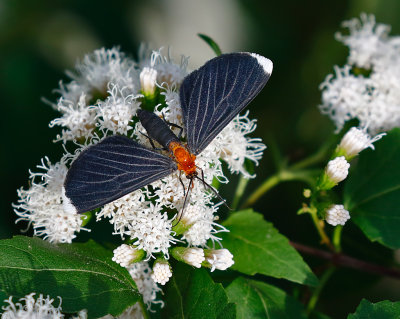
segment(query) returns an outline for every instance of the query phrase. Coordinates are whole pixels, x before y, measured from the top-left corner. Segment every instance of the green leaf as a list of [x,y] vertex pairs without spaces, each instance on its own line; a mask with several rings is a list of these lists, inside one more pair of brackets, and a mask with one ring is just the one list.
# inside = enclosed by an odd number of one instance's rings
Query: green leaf
[[398,236],[398,230],[400,227],[400,129],[394,129],[379,141],[375,145],[375,150],[365,150],[360,154],[358,164],[356,168],[350,175],[345,184],[344,195],[345,206],[349,211],[352,219],[371,241],[377,241],[382,244],[393,249],[400,248],[400,236]]
[[199,33],[198,36],[203,40],[209,45],[216,55],[217,56],[221,55],[222,53],[222,52],[218,44],[210,37],[204,34]]
[[400,302],[383,301],[376,303],[372,303],[367,300],[363,299],[360,304],[357,308],[355,314],[349,314],[348,319],[398,319],[400,315]]
[[20,236],[0,241],[0,286],[5,293],[18,299],[32,292],[45,295],[49,295],[53,298],[61,296],[63,312],[73,313],[86,308],[90,317],[96,318],[107,314],[118,315],[126,308],[136,303],[140,297],[135,284],[128,271],[111,261],[112,253],[92,241],[82,244],[63,244],[55,245],[38,238]]
[[228,298],[224,289],[221,284],[214,283],[206,269],[196,269],[179,262],[174,262],[172,267],[173,271],[173,276],[166,286],[166,290],[165,294],[166,300],[166,306],[163,312],[163,317],[176,319],[181,318],[205,318],[209,319],[216,318],[224,319],[235,318],[235,305],[228,302]]
[[289,243],[287,238],[277,232],[271,223],[266,222],[261,214],[256,213],[251,210],[247,210],[233,213],[223,224],[230,232],[221,234],[223,246],[228,249],[234,256],[234,265],[230,268],[246,274],[253,275],[258,273],[278,278],[284,278],[296,282],[311,285],[316,285],[318,281],[315,276],[299,254]]
[[229,301],[236,303],[236,319],[255,318],[267,318],[271,319],[276,318],[280,319],[303,318],[307,318],[303,309],[303,305],[292,297],[286,294],[286,292],[271,285],[261,282],[240,277],[235,280],[227,287],[226,291],[228,295]]

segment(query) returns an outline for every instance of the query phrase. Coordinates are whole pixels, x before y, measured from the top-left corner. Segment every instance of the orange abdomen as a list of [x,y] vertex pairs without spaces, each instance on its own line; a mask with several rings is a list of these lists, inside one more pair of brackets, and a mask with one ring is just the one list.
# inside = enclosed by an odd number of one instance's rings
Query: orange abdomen
[[189,176],[196,173],[196,167],[195,162],[196,156],[190,153],[181,143],[177,142],[171,142],[168,146],[168,147],[173,154],[176,161],[178,165],[178,169],[182,171],[187,175],[185,176]]

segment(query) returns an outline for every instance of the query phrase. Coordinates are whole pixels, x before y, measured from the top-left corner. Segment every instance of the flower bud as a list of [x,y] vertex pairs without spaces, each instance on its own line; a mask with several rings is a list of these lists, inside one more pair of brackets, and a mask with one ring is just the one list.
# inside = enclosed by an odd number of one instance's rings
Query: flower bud
[[343,205],[332,205],[326,210],[326,214],[325,219],[328,224],[335,226],[340,225],[344,225],[349,218],[350,220],[350,215],[348,211],[345,209]]
[[115,262],[119,264],[123,267],[127,267],[131,264],[140,261],[144,258],[145,254],[144,250],[139,250],[135,248],[136,247],[130,245],[122,244],[122,245],[118,247],[113,251],[114,255],[112,259]]
[[311,190],[309,189],[304,189],[303,192],[303,196],[306,198],[310,198],[312,194]]
[[186,263],[194,267],[199,268],[201,267],[201,263],[205,260],[204,254],[204,250],[200,248],[191,247],[189,248],[180,247],[176,247],[172,249],[172,256],[179,261],[185,262]]
[[344,156],[340,156],[328,162],[323,175],[318,184],[319,189],[328,190],[335,186],[346,178],[348,174],[348,170],[350,165],[346,160]]
[[164,259],[159,258],[154,262],[153,269],[153,273],[152,271],[151,277],[154,281],[155,282],[164,285],[167,283],[172,275],[171,267],[168,262]]
[[144,67],[140,74],[140,80],[142,92],[145,96],[150,96],[150,97],[154,95],[156,87],[157,72],[154,68]]

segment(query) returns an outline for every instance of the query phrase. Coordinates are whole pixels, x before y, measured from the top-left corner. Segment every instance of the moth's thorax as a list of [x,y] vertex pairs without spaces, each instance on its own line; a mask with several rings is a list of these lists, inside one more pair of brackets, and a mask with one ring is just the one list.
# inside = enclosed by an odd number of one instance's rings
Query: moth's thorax
[[171,142],[168,146],[168,147],[174,156],[174,158],[177,163],[178,169],[182,171],[187,175],[185,176],[191,176],[197,174],[195,162],[196,156],[190,153],[185,146],[178,142]]

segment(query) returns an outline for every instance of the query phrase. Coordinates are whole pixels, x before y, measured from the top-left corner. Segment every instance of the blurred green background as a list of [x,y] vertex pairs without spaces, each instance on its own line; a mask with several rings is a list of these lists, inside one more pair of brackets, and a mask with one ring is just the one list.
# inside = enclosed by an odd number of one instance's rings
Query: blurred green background
[[[50,129],[47,124],[59,114],[41,100],[57,101],[55,91],[61,78],[66,81],[65,70],[72,69],[77,60],[97,48],[117,46],[135,58],[140,42],[149,42],[155,48],[172,46],[174,54],[191,56],[189,66],[194,69],[213,56],[210,48],[195,35],[199,32],[207,34],[220,44],[223,51],[253,51],[268,57],[274,62],[274,72],[268,85],[250,107],[250,117],[259,119],[255,136],[261,136],[267,145],[276,144],[289,161],[295,161],[314,151],[331,135],[334,128],[330,120],[319,113],[320,93],[318,86],[333,69],[333,64],[343,65],[348,53],[347,48],[334,40],[334,33],[339,30],[342,21],[357,16],[362,12],[375,13],[378,22],[392,25],[392,34],[400,34],[400,2],[396,0],[304,1],[222,0],[218,1],[174,0],[169,1],[87,0],[56,1],[52,0],[0,0],[0,68],[1,122],[1,206],[0,238],[7,238],[17,233],[24,224],[16,227],[11,203],[17,200],[16,189],[22,186],[28,187],[28,169],[34,170],[42,157],[47,156],[54,162],[58,161],[62,153],[61,144],[51,143],[58,132],[57,128]],[[378,281],[375,277],[348,270],[338,271],[323,295],[318,309],[340,319],[346,313],[354,310],[361,297],[367,297],[372,301],[400,297],[394,280]],[[294,214],[301,203],[302,183],[281,184],[253,207],[260,212],[291,240],[318,246],[318,239],[307,218]],[[381,263],[390,263],[391,253],[377,245],[370,244],[354,226],[348,225],[343,239],[349,254]],[[268,148],[257,171],[257,179],[249,183],[249,192],[275,170]],[[233,182],[223,191],[229,201],[235,186]],[[312,263],[318,265],[318,261],[306,260]],[[364,250],[357,249],[360,244]]]

